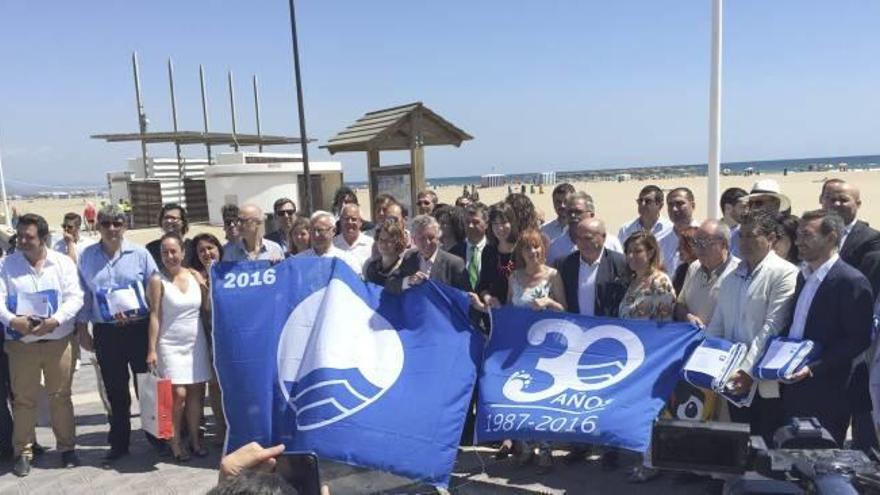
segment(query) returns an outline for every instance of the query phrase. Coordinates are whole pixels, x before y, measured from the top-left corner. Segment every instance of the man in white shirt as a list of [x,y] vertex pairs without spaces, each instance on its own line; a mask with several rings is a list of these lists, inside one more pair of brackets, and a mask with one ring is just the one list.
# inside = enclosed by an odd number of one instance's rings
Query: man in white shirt
[[817,343],[819,355],[791,377],[791,382],[782,387],[783,406],[787,417],[816,417],[841,446],[844,442],[853,410],[848,391],[853,361],[867,349],[870,343],[873,321],[873,297],[869,282],[864,275],[841,259],[836,251],[844,230],[843,219],[833,211],[816,210],[803,213],[798,229],[796,244],[804,263],[798,283],[794,313],[787,337],[797,340],[805,339]]
[[666,195],[667,213],[672,224],[672,228],[655,236],[662,253],[664,268],[668,274],[674,275],[680,263],[679,246],[680,238],[678,232],[688,227],[700,225],[693,218],[695,203],[693,192],[689,188],[681,187],[672,190]]
[[[745,358],[727,385],[734,393],[741,394],[748,392],[754,383],[753,368],[764,351],[768,340],[782,332],[790,317],[798,272],[795,266],[776,255],[772,248],[776,235],[777,222],[774,217],[761,213],[747,216],[740,228],[742,259],[736,270],[722,282],[713,315],[705,330],[706,334],[720,337],[735,343],[744,343],[749,346]],[[763,436],[768,442],[772,437],[773,433],[783,422],[778,383],[770,381],[759,381],[756,395],[749,407],[728,407],[733,422],[750,423],[752,434]]]
[[90,238],[81,236],[81,230],[82,220],[79,214],[71,212],[65,214],[62,222],[63,238],[53,245],[54,250],[67,255],[76,264],[82,251],[90,245],[95,243],[96,241]]
[[546,235],[551,242],[565,233],[568,220],[566,212],[566,200],[570,195],[575,193],[574,187],[568,183],[560,183],[553,189],[552,196],[553,207],[558,217],[544,224],[541,228],[542,233]]
[[731,256],[729,251],[730,229],[723,221],[709,219],[702,223],[693,237],[697,260],[691,264],[676,302],[675,317],[677,321],[688,321],[700,327],[704,327],[711,321],[718,299],[720,288],[725,279],[736,269],[740,262],[738,258]]
[[363,221],[358,204],[347,204],[340,211],[339,223],[342,231],[333,239],[333,245],[337,248],[349,254],[356,264],[363,267],[371,257],[373,252],[374,239],[361,232]]
[[[551,243],[547,255],[547,265],[555,266],[567,256],[577,250],[575,228],[581,221],[595,216],[595,209],[593,198],[588,194],[582,191],[578,191],[568,196],[566,200],[566,215],[568,219],[568,224],[563,234]],[[623,247],[615,236],[605,236],[604,249],[621,253],[623,252]]]
[[649,185],[642,188],[636,200],[638,207],[638,217],[624,225],[620,229],[618,233],[618,239],[621,245],[635,232],[644,231],[651,233],[658,241],[664,232],[672,229],[672,224],[666,219],[661,217],[661,213],[664,203],[664,195],[661,189],[655,185]]
[[334,245],[335,225],[333,216],[328,212],[321,210],[317,210],[310,218],[311,227],[310,234],[310,238],[311,248],[296,255],[296,257],[325,257],[338,258],[347,264],[361,277],[364,263],[359,264],[357,260],[347,252],[340,249]]
[[45,219],[32,213],[20,216],[17,227],[17,250],[5,259],[0,272],[0,321],[7,329],[5,348],[9,357],[14,417],[13,441],[16,458],[14,473],[19,476],[29,475],[37,415],[37,403],[42,377],[49,397],[50,416],[63,467],[73,467],[80,464],[75,451],[75,426],[71,390],[73,367],[73,335],[76,315],[83,306],[83,292],[80,286],[76,265],[67,256],[48,249],[49,229]]

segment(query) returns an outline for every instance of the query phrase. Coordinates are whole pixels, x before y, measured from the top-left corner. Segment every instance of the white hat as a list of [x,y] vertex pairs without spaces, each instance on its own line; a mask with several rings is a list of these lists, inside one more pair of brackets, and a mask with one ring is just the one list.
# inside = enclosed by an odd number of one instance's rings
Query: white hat
[[752,187],[747,199],[770,196],[777,198],[780,204],[778,211],[783,212],[790,209],[791,203],[788,197],[780,192],[781,188],[778,182],[773,179],[762,179],[755,182]]

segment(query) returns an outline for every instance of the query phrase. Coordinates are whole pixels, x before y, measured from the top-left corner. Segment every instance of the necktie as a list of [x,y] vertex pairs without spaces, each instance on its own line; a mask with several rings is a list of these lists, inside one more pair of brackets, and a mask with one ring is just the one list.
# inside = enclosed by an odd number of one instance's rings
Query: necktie
[[476,287],[479,278],[478,255],[479,257],[478,249],[478,245],[472,245],[470,255],[470,261],[468,265],[468,274],[470,283],[472,288]]

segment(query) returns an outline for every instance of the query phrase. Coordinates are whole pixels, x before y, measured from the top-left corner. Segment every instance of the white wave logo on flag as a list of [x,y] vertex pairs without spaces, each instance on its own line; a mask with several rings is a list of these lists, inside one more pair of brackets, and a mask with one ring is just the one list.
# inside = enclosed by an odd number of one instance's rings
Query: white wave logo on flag
[[341,280],[333,279],[327,287],[308,296],[292,312],[283,328],[278,348],[277,362],[280,386],[288,405],[296,414],[297,429],[310,430],[329,425],[352,415],[378,400],[397,380],[403,368],[404,358],[403,347],[397,331],[387,320],[372,309]]

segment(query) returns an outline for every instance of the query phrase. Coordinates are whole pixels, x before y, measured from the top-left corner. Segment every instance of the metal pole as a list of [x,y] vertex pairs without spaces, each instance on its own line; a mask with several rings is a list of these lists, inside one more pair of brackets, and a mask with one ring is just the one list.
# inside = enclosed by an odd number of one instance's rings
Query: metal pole
[[300,67],[298,42],[294,0],[289,0],[289,4],[293,49],[294,67],[296,86],[298,107],[300,134],[303,165],[303,171],[305,186],[305,208],[308,213],[312,213],[312,200],[311,181],[308,154],[308,138],[306,132],[306,128]]
[[[169,56],[168,63],[168,70],[171,104],[172,112],[173,130],[176,135],[178,131],[178,122],[176,106],[175,88],[174,81],[173,62]],[[185,203],[185,193],[184,176],[185,174],[184,165],[181,154],[181,147],[179,142],[175,137],[175,144],[179,178],[178,183],[179,188],[178,197],[178,202]]]
[[[199,64],[199,71],[202,105],[203,114],[204,132],[207,134],[209,130],[208,105],[207,100],[203,65]],[[212,161],[212,155],[211,146],[207,141],[207,135],[206,138],[206,145],[208,164],[210,165]]]
[[720,151],[721,135],[722,50],[723,0],[712,0],[712,40],[711,63],[710,111],[709,124],[709,150],[707,184],[707,212],[708,218],[720,218],[720,167],[721,155]]
[[233,75],[231,71],[228,71],[228,83],[230,102],[232,125],[232,135],[234,143],[234,148],[236,152],[239,151],[239,147],[237,139],[236,128],[236,115],[235,102],[233,80]]
[[10,216],[10,212],[9,207],[4,174],[2,164],[2,152],[0,152],[0,193],[2,193],[2,199],[5,222],[8,226],[12,227],[12,220]]
[[261,140],[262,136],[261,129],[260,108],[260,104],[258,86],[257,76],[255,74],[253,77],[253,87],[255,108],[256,124],[256,128],[257,134],[260,139],[260,143],[258,144],[258,148],[259,152],[263,152],[263,145]]
[[137,109],[139,125],[139,132],[141,136],[141,147],[144,172],[144,179],[147,175],[147,150],[144,135],[147,131],[147,119],[142,101],[138,59],[137,58],[137,52],[135,51],[132,55],[133,70],[134,76]]

